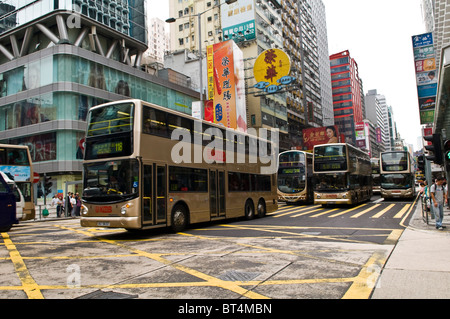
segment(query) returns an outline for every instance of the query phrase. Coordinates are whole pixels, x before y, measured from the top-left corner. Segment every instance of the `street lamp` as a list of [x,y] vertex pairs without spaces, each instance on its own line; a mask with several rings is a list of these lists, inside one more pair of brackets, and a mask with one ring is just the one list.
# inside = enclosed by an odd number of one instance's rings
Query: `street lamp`
[[[203,12],[193,15],[198,17],[198,34],[199,56],[200,84],[200,100],[202,103],[203,99],[203,78],[202,51],[202,47],[201,26],[201,16],[205,13],[224,4],[225,4],[229,5],[238,1],[239,0],[225,0],[225,2],[215,6]],[[173,23],[177,21],[177,19],[172,17],[173,18],[166,19],[165,23]],[[186,17],[181,17],[184,18]]]

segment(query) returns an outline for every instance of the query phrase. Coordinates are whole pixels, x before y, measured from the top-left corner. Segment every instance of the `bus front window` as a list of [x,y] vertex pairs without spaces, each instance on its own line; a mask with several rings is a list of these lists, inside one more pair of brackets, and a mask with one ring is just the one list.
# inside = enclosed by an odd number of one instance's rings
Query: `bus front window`
[[84,165],[84,184],[83,199],[88,202],[109,203],[132,199],[139,196],[139,165],[137,160],[114,160],[105,162],[88,164]]
[[349,189],[348,185],[347,174],[324,174],[317,176],[314,185],[314,190],[318,192],[327,192],[344,191]]

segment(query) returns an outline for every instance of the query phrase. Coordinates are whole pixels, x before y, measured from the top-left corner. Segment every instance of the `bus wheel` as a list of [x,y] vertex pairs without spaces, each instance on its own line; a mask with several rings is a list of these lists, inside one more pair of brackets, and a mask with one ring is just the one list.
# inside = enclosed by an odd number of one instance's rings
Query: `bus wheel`
[[262,199],[260,199],[258,203],[257,210],[258,214],[258,218],[259,216],[260,218],[265,217],[266,213],[266,209],[264,200]]
[[12,227],[12,225],[10,225],[6,226],[0,227],[0,232],[8,232]]
[[172,212],[171,219],[171,227],[174,232],[179,232],[185,229],[187,225],[188,221],[188,215],[186,210],[184,206],[180,205],[176,205],[173,210]]
[[246,204],[245,205],[245,218],[248,220],[250,220],[254,218],[255,212],[254,214],[254,209],[253,204],[251,200],[247,200]]

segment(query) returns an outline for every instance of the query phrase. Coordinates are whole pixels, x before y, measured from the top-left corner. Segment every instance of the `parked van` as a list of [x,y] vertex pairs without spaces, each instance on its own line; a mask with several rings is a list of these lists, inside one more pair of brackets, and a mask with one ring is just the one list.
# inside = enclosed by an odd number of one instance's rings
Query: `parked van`
[[18,224],[18,221],[23,215],[25,205],[25,201],[23,196],[19,189],[13,180],[4,173],[0,171],[0,232],[6,232],[10,230],[13,224]]

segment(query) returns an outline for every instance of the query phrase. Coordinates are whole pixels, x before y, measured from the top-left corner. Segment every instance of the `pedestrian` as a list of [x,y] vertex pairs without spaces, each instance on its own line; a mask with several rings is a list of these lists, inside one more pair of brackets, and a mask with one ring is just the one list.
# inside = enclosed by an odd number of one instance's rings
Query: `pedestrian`
[[75,217],[76,211],[76,201],[75,194],[71,193],[72,195],[70,199],[71,215],[71,217]]
[[447,201],[447,195],[443,184],[444,182],[444,177],[438,177],[435,183],[431,186],[430,191],[432,202],[432,207],[434,214],[436,222],[436,229],[442,230],[446,227],[442,225],[444,216],[444,205]]
[[61,195],[55,194],[54,198],[52,200],[52,207],[55,206],[56,206],[56,212],[58,219],[61,215],[62,209],[63,200],[62,202],[62,197],[59,196]]
[[81,199],[79,195],[79,193],[76,193],[75,197],[76,201],[75,214],[75,216],[80,216],[81,208]]

